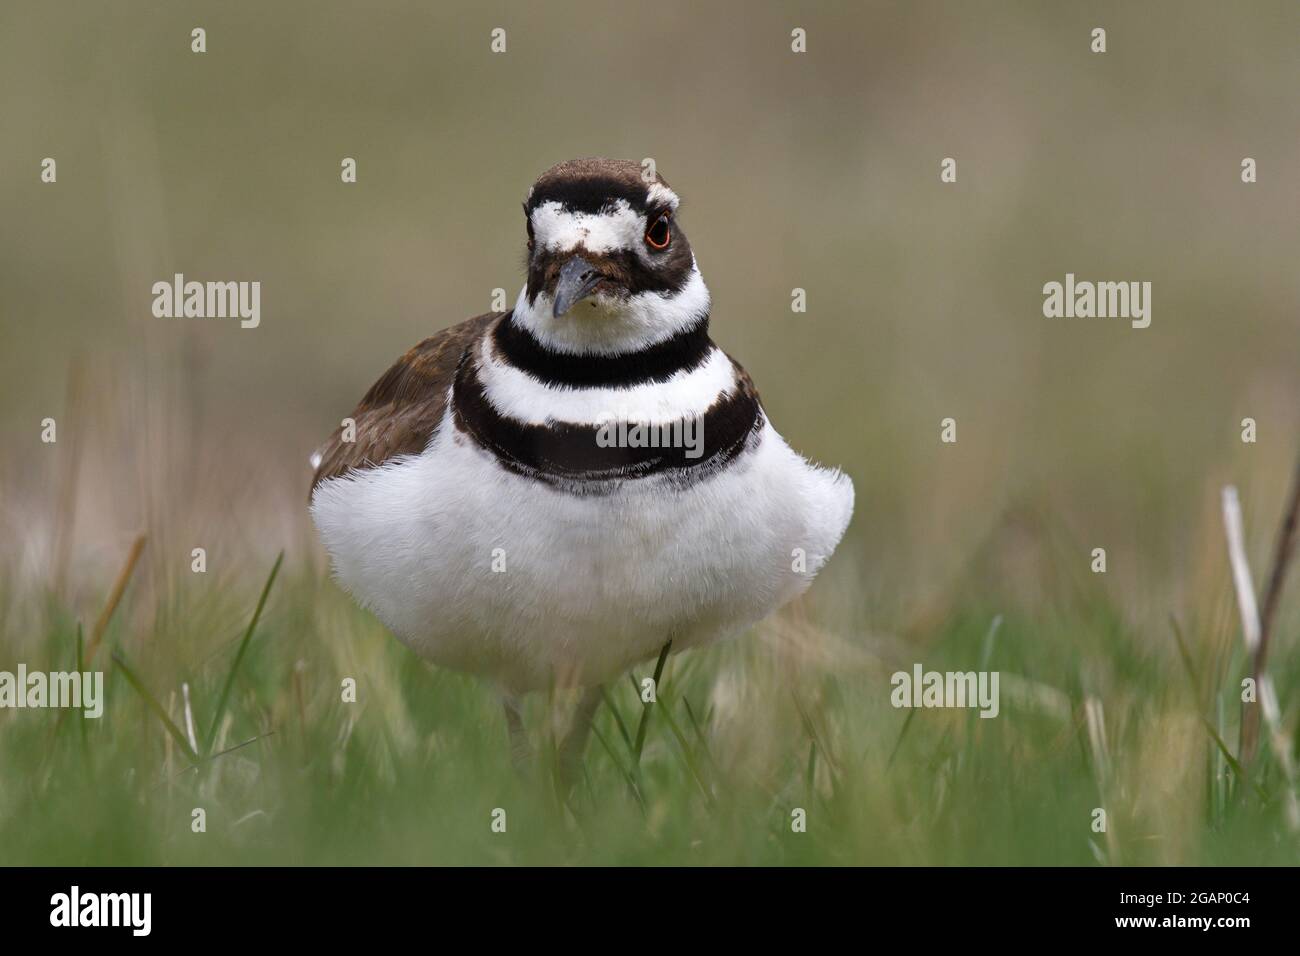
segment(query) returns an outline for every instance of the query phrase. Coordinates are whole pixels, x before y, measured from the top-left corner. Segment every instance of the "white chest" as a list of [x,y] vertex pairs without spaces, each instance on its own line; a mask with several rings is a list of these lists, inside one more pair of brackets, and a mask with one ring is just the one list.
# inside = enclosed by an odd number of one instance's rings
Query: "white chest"
[[445,421],[425,453],[321,484],[311,509],[341,584],[413,649],[437,663],[494,677],[513,690],[527,690],[556,680],[586,683],[606,680],[655,653],[670,636],[678,649],[726,635],[757,620],[803,590],[837,544],[853,510],[853,488],[846,476],[807,464],[764,422],[761,443],[714,477],[682,488],[656,478],[624,482],[613,494],[580,497],[509,472]]

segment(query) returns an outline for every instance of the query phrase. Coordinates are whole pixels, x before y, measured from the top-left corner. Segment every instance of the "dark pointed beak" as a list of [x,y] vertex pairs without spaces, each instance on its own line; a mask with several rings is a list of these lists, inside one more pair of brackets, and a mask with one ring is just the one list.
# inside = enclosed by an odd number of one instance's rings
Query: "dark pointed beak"
[[566,313],[572,306],[590,294],[604,276],[589,262],[580,256],[573,256],[561,268],[554,295],[553,316],[559,317]]

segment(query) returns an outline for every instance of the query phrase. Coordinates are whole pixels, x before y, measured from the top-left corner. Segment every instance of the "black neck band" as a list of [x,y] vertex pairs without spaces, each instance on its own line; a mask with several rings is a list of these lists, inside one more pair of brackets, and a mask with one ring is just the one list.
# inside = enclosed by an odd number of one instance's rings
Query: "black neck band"
[[626,387],[653,382],[665,382],[676,373],[697,368],[707,357],[713,346],[708,334],[708,316],[703,316],[693,325],[660,342],[638,351],[614,355],[564,353],[547,347],[510,315],[498,322],[493,333],[493,344],[507,362],[548,385],[582,387]]
[[691,434],[700,441],[693,447],[653,447],[634,442],[610,441],[618,432],[595,425],[563,423],[529,424],[503,415],[493,405],[478,375],[475,360],[468,354],[463,357],[456,374],[452,404],[455,426],[496,457],[507,470],[548,482],[563,482],[577,485],[615,482],[672,472],[683,480],[694,480],[714,474],[758,439],[764,421],[757,395],[743,381],[718,398],[691,426]]

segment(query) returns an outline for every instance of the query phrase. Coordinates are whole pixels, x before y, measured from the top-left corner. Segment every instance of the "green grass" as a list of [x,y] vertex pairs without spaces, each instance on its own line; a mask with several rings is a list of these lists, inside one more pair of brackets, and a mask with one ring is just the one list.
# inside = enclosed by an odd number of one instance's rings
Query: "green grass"
[[[804,604],[734,642],[666,658],[655,704],[643,706],[636,682],[652,673],[654,660],[607,688],[576,790],[564,800],[555,781],[555,748],[572,694],[534,694],[524,710],[538,757],[534,774],[523,778],[512,770],[499,700],[484,684],[422,663],[322,577],[291,557],[280,576],[269,570],[260,587],[227,582],[218,601],[196,579],[143,615],[131,588],[93,663],[106,670],[106,710],[99,721],[53,710],[0,711],[0,862],[7,864],[1014,864],[1294,864],[1298,852],[1281,813],[1284,782],[1267,748],[1247,772],[1236,764],[1237,686],[1246,665],[1220,593],[1203,597],[1164,633],[1135,633],[1103,586],[1081,577],[1032,607],[980,598],[975,574],[905,634],[885,640],[808,621],[822,582]],[[889,705],[889,674],[917,660],[932,670],[991,668],[1003,674],[1002,714],[988,721],[968,711],[897,711]],[[85,650],[77,621],[51,603],[43,637],[25,652],[29,669],[71,669]],[[1300,672],[1293,649],[1282,644],[1271,662],[1293,742],[1296,710],[1286,706]],[[1087,699],[1097,701],[1105,736],[1104,758],[1084,719]],[[344,703],[340,687],[347,676],[357,680],[358,702]],[[1092,811],[1107,808],[1109,833],[1092,832]],[[182,683],[190,689],[194,743],[186,729]],[[791,832],[793,809],[806,810],[807,832]],[[206,833],[190,829],[195,807],[206,812]],[[497,807],[506,810],[506,833],[490,828]],[[845,587],[843,572],[825,586]]]

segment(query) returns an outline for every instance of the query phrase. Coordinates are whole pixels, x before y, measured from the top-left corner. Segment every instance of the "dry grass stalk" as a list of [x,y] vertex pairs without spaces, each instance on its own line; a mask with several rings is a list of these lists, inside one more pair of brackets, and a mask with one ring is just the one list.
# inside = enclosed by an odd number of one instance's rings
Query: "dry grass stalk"
[[142,533],[136,537],[129,552],[125,563],[118,576],[108,600],[95,624],[85,654],[85,661],[87,665],[92,661],[110,621],[120,602],[145,546],[146,536]]
[[[1258,688],[1266,676],[1267,654],[1275,624],[1275,620],[1287,572],[1294,556],[1297,539],[1297,527],[1300,523],[1300,460],[1298,460],[1293,478],[1289,499],[1275,547],[1272,566],[1260,618],[1259,643],[1255,651],[1252,666],[1252,675]],[[1248,765],[1253,758],[1257,749],[1259,720],[1257,708],[1251,708],[1243,713],[1242,736],[1242,762]]]

